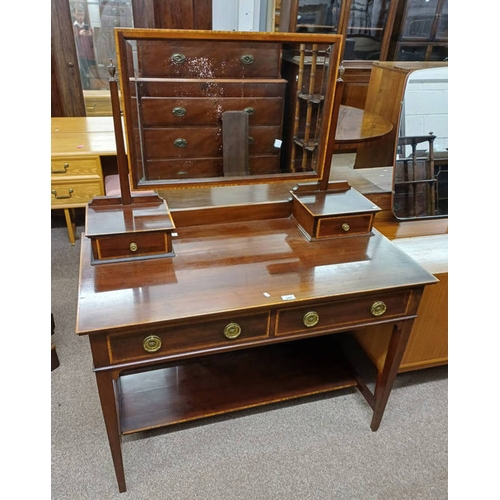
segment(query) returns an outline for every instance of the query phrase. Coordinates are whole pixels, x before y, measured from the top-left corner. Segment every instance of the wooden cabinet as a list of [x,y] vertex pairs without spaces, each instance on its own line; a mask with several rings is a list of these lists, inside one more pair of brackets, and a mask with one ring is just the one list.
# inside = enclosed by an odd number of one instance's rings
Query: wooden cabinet
[[448,0],[406,0],[402,5],[396,23],[395,33],[390,51],[390,59],[397,61],[442,61],[447,60],[448,54]]
[[319,0],[315,2],[310,2],[306,0],[282,0],[280,14],[280,31],[320,33],[338,33],[346,36],[343,60],[385,60],[388,52],[390,39],[398,1],[394,0]]

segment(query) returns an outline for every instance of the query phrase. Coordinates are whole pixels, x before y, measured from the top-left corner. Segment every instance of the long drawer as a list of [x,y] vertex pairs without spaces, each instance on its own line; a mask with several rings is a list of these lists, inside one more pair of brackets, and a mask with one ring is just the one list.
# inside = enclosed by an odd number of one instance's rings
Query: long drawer
[[104,195],[103,189],[102,180],[95,176],[90,178],[78,179],[77,178],[65,180],[60,182],[51,182],[51,207],[78,205],[83,206],[96,196]]
[[53,180],[57,180],[60,178],[75,176],[97,175],[101,177],[101,167],[99,157],[86,157],[82,158],[51,158],[51,175]]
[[245,111],[249,116],[249,125],[281,125],[283,113],[283,99],[279,97],[263,98],[215,98],[209,99],[202,97],[191,97],[187,98],[177,97],[145,97],[140,100],[141,122],[144,127],[159,126],[167,126],[206,125],[213,126],[213,124],[222,122],[222,114],[226,111]]
[[357,325],[387,320],[406,315],[410,304],[411,291],[399,291],[391,293],[384,293],[375,297],[371,296],[332,302],[327,302],[292,308],[282,309],[278,311],[276,319],[276,336],[310,333],[353,327]]
[[[200,178],[219,177],[224,175],[223,164],[223,160],[221,156],[220,158],[194,158],[167,160],[151,160],[146,163],[145,168],[145,180],[170,179],[187,179]],[[249,175],[262,175],[279,173],[279,154],[273,155],[265,155],[251,156],[249,159]]]
[[[207,41],[203,46],[205,53],[200,55],[200,42],[195,40],[142,40],[138,45],[138,59],[140,63],[140,77],[200,78],[245,78],[254,77],[278,78],[280,74],[280,44],[276,43],[215,41]],[[164,64],[157,64],[160,60]]]
[[269,313],[261,313],[256,315],[227,317],[201,323],[194,323],[166,328],[151,330],[145,333],[127,334],[111,334],[107,336],[107,343],[110,362],[115,363],[135,360],[148,359],[186,352],[243,343],[259,339],[266,339],[269,335]]
[[[178,158],[213,157],[222,156],[222,130],[214,127],[185,127],[181,129],[174,128],[150,129],[144,130],[144,144],[145,156],[152,159],[167,158]],[[275,145],[276,139],[281,139],[281,126],[256,126],[249,129],[249,154],[273,154],[279,151]]]

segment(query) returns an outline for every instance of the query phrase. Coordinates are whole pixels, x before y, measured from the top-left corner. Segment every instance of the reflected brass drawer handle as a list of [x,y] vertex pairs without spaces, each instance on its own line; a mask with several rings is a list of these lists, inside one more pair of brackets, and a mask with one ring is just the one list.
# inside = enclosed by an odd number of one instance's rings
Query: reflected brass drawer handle
[[133,242],[131,242],[129,246],[129,247],[132,252],[136,252],[138,248],[138,247],[137,243]]
[[247,65],[252,64],[255,60],[254,56],[250,54],[245,54],[240,57],[240,59],[241,63]]
[[225,337],[229,339],[234,339],[238,337],[241,333],[242,331],[240,325],[237,323],[230,323],[225,327],[223,332]]
[[186,58],[186,57],[184,54],[180,53],[174,53],[170,58],[173,63],[178,64],[185,62]]
[[174,140],[174,146],[179,148],[183,148],[187,146],[187,140],[182,138],[178,138]]
[[68,190],[68,195],[57,195],[57,191],[54,189],[50,192],[55,195],[55,199],[67,199],[72,197],[73,190],[74,189],[70,188]]
[[143,340],[143,347],[146,352],[151,353],[157,352],[160,348],[161,348],[162,344],[161,338],[155,335],[150,335]]
[[310,311],[305,314],[303,318],[303,322],[304,326],[309,327],[307,328],[313,327],[318,324],[319,320],[319,316],[317,312],[313,311]]
[[347,232],[350,230],[350,225],[346,223],[343,223],[342,226],[341,226],[344,231]]
[[174,116],[181,117],[186,115],[186,109],[182,107],[174,107],[172,111],[172,112]]
[[63,170],[53,170],[52,168],[51,173],[54,174],[65,174],[67,170],[69,167],[69,163],[64,163],[63,166]]
[[377,301],[372,304],[371,309],[371,314],[374,316],[380,316],[384,314],[386,312],[387,308],[386,304],[382,301]]

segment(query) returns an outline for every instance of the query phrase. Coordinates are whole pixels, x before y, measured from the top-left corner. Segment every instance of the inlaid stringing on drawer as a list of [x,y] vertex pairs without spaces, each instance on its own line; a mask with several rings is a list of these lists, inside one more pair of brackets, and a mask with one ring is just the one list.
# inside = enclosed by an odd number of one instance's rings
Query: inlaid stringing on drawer
[[122,362],[193,351],[198,349],[218,347],[244,343],[251,340],[268,338],[270,324],[269,313],[261,313],[249,316],[237,316],[218,319],[201,323],[194,323],[153,330],[146,332],[134,334],[116,334],[107,336],[107,341],[110,363]]
[[310,333],[339,328],[354,327],[359,324],[381,321],[405,316],[408,312],[408,308],[411,297],[411,291],[390,293],[383,293],[366,297],[315,304],[293,308],[282,309],[278,311],[276,322],[276,336],[284,335]]

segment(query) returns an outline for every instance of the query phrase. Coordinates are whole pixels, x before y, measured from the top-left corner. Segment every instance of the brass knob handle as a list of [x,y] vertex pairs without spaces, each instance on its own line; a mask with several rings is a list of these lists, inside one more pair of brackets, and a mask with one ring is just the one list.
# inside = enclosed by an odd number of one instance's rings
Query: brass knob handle
[[310,311],[305,314],[303,318],[303,322],[304,326],[309,327],[307,328],[313,327],[318,324],[319,320],[319,316],[317,312],[313,311]]
[[229,339],[234,339],[238,337],[241,333],[242,331],[240,325],[237,323],[230,323],[225,327],[223,332],[225,337]]
[[143,340],[143,347],[146,352],[151,353],[157,352],[160,348],[161,348],[162,344],[161,338],[155,335],[150,335]]
[[183,107],[174,107],[172,110],[173,115],[179,117],[185,116],[186,114],[186,109]]
[[241,63],[247,65],[252,64],[255,60],[254,56],[250,54],[245,54],[240,57],[240,59]]
[[180,53],[175,53],[171,55],[170,59],[173,63],[178,64],[185,62],[186,58],[186,57],[184,54]]
[[372,315],[376,316],[380,316],[384,314],[386,312],[387,308],[386,304],[382,301],[375,301],[372,305],[370,310]]
[[56,190],[55,189],[51,190],[51,193],[54,194],[55,199],[67,199],[72,197],[73,190],[74,189],[70,188],[68,190],[68,195],[58,195]]
[[343,223],[342,226],[341,226],[344,231],[347,232],[350,230],[350,225],[346,223]]
[[64,163],[63,166],[63,170],[51,170],[51,173],[56,174],[65,174],[67,170],[69,167],[69,163]]
[[133,242],[131,242],[129,246],[129,247],[132,252],[136,252],[138,248],[138,247],[137,243]]
[[178,138],[174,140],[174,146],[179,148],[183,148],[187,146],[187,140],[182,138]]

